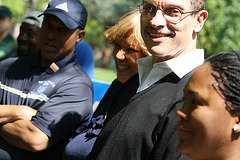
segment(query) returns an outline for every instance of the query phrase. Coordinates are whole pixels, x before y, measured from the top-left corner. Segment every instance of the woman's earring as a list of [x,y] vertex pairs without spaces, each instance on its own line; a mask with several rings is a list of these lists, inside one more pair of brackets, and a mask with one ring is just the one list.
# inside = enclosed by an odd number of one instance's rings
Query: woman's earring
[[237,124],[236,123],[233,127],[233,129],[235,132],[239,130],[239,125]]

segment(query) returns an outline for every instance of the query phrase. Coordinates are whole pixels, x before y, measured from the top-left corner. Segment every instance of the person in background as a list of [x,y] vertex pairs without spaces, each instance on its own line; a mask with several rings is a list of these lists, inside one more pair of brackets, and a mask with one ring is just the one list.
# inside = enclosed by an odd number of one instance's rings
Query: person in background
[[143,0],[143,3],[138,6],[141,13],[140,24],[141,22],[141,35],[148,49],[152,56],[144,58],[138,60],[138,74],[136,74],[126,81],[118,92],[114,95],[113,100],[107,112],[106,119],[103,127],[96,141],[90,154],[86,159],[97,160],[104,160],[108,159],[115,160],[165,160],[188,159],[188,157],[178,152],[177,147],[178,142],[177,131],[179,120],[176,115],[177,110],[180,108],[183,102],[183,95],[182,91],[192,71],[204,62],[204,50],[196,48],[197,39],[197,35],[201,30],[208,15],[206,8],[206,0]]
[[34,12],[30,12],[27,16],[23,18],[22,23],[20,27],[20,31],[18,36],[17,39],[18,45],[17,54],[19,57],[24,56],[35,54],[40,51],[40,32],[42,24],[43,18],[43,16],[38,16],[43,13],[39,11],[32,11]]
[[125,14],[118,23],[113,26],[105,31],[105,36],[114,47],[112,54],[115,61],[116,68],[117,72],[117,79],[114,80],[101,101],[99,105],[88,124],[80,133],[80,134],[70,141],[70,142],[65,149],[63,157],[64,160],[83,160],[88,154],[91,150],[93,144],[102,128],[107,110],[109,107],[112,100],[113,96],[129,78],[138,72],[136,60],[150,55],[141,37],[140,30],[140,13],[136,10]]
[[179,152],[183,153],[196,160],[208,159],[215,160],[240,160],[240,154],[239,152],[240,148],[240,52],[230,51],[232,52],[222,52],[207,59],[205,63],[196,69],[191,76],[184,90],[184,103],[181,109],[176,113],[180,120],[178,132],[179,141],[178,148]]
[[77,44],[76,49],[77,56],[76,58],[77,60],[86,72],[91,79],[95,79],[94,66],[95,68],[94,53],[90,45],[83,39],[82,41],[81,39],[81,42]]
[[91,80],[76,59],[75,47],[84,37],[85,33],[84,29],[87,21],[87,11],[83,4],[78,0],[52,0],[48,5],[47,9],[43,13],[44,19],[42,25],[40,39],[40,52],[30,56],[11,58],[6,59],[0,62],[0,151],[0,159],[8,160],[61,160],[63,150],[68,141],[77,128],[86,124],[92,114],[93,88]]
[[9,57],[14,57],[18,55],[16,54],[17,48],[17,42],[9,32],[9,30],[12,25],[12,14],[9,8],[5,6],[0,6],[0,61]]

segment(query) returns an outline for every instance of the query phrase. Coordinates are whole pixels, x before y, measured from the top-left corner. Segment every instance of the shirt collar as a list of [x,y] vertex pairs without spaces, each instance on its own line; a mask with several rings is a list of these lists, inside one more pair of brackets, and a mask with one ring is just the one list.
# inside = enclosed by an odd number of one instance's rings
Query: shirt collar
[[74,54],[68,57],[63,59],[56,62],[54,62],[49,66],[46,68],[46,72],[50,73],[57,72],[58,68],[57,70],[54,70],[55,67],[52,67],[53,65],[60,69],[66,66],[70,63],[74,61],[75,61],[76,55],[76,53],[74,53]]
[[137,60],[139,72],[141,74],[140,72],[144,70],[144,72],[151,71],[155,66],[159,65],[163,68],[168,68],[172,71],[180,78],[181,78],[189,72],[191,71],[198,66],[204,63],[204,50],[202,49],[197,49],[191,52],[177,57],[163,62],[159,62],[154,64],[152,68],[152,56],[146,57],[147,58],[142,58]]
[[204,50],[202,49],[197,49],[191,52],[166,61],[167,66],[180,78],[181,78],[191,71],[195,68],[204,63]]
[[[40,67],[43,69],[48,73],[53,73],[56,72],[52,69],[51,68],[52,64],[55,63],[56,66],[60,69],[64,67],[68,64],[74,61],[75,61],[76,55],[76,53],[74,53],[74,54],[68,57],[63,59],[56,62],[53,62],[51,65],[44,67]],[[35,56],[34,54],[34,58],[33,61],[32,66],[37,67],[39,67],[40,63],[40,60],[41,54],[39,51]]]
[[177,57],[169,60],[167,61],[155,63],[152,68],[152,57],[148,57],[140,59],[137,60],[138,65],[139,77],[139,87],[138,92],[143,90],[147,88],[173,71],[180,79],[195,68],[204,63],[204,50],[202,49],[197,49],[191,52]]

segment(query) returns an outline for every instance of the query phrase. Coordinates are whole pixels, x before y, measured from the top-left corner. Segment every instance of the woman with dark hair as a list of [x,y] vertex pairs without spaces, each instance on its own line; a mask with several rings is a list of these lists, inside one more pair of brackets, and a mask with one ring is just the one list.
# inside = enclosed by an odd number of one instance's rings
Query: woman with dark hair
[[240,107],[240,52],[226,52],[215,55],[207,59],[205,63],[194,71],[184,90],[184,95],[185,99],[182,108],[176,113],[181,120],[179,126],[178,134],[179,138],[178,151],[185,154],[194,159],[198,160],[202,159],[221,160],[239,160],[240,158]]

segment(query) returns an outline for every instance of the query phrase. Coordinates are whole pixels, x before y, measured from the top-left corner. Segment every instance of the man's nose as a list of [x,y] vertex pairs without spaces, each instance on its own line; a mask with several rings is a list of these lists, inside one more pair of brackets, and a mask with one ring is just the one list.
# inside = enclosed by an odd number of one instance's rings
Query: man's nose
[[162,10],[159,9],[155,12],[157,13],[153,16],[151,21],[150,22],[153,28],[158,28],[164,26],[166,26],[167,21],[166,20],[164,16],[164,14]]

